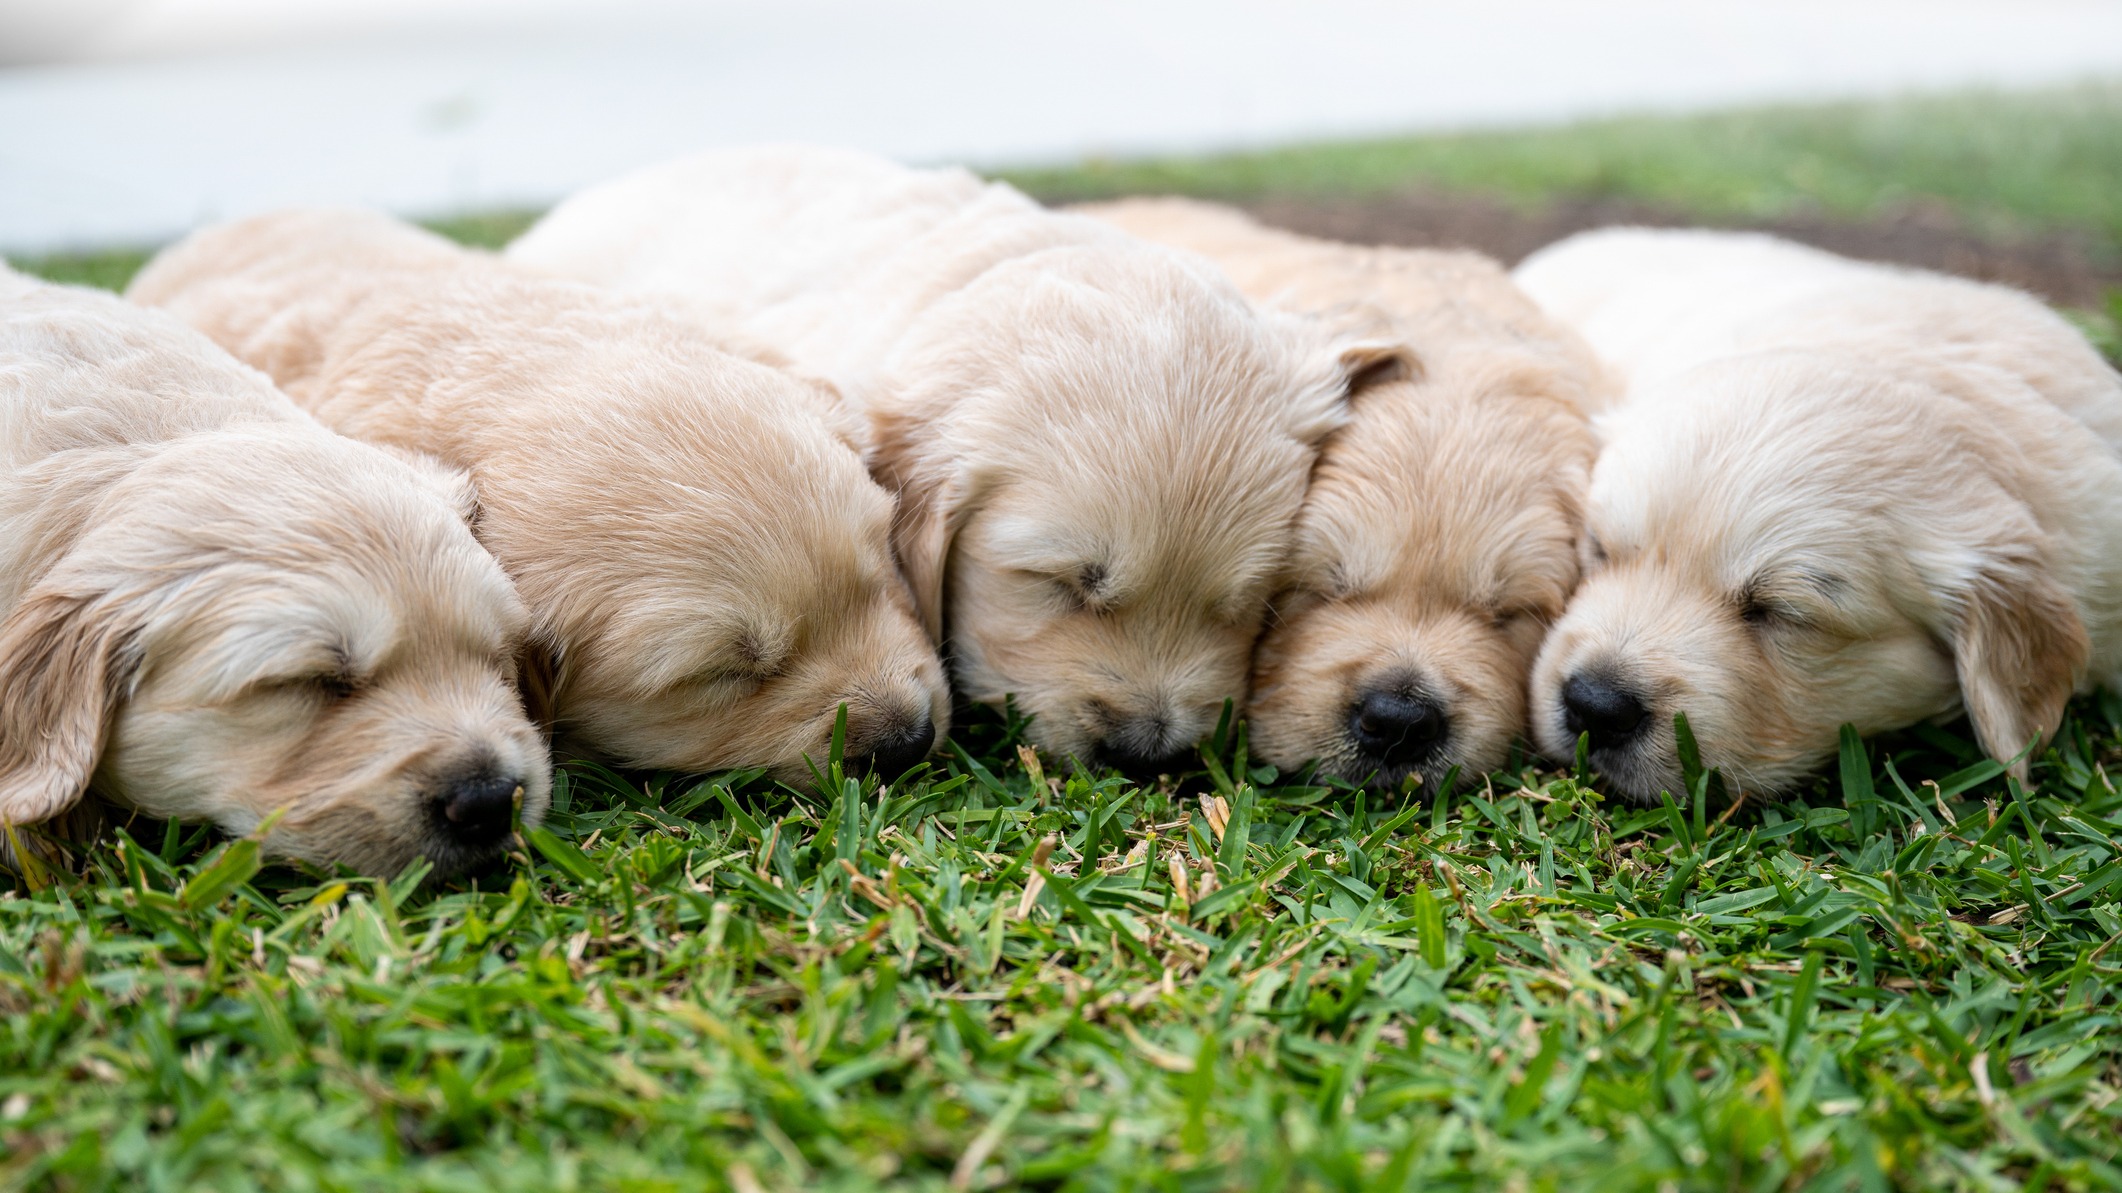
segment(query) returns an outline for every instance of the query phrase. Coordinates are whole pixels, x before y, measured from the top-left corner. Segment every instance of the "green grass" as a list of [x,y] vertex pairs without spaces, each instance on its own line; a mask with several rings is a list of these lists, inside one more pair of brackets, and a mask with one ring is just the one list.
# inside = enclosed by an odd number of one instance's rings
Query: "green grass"
[[1575,778],[1515,768],[1431,802],[1363,799],[1247,764],[1241,737],[1208,750],[1207,784],[1229,810],[1211,817],[1198,797],[1025,766],[997,717],[975,722],[967,759],[886,792],[832,776],[802,791],[564,768],[551,818],[492,876],[431,887],[257,868],[255,845],[141,824],[89,855],[82,875],[0,898],[0,1184],[49,1189],[818,1189],[1014,1187],[1049,1189],[2082,1189],[2115,1187],[2122,1082],[2114,943],[2122,937],[2122,800],[2103,768],[2122,755],[2113,710],[2082,707],[2022,792],[1957,735],[1929,729],[1865,751],[1849,742],[1839,774],[1804,801],[1748,804],[1727,819],[1699,797],[1648,809],[1611,805]]
[[1705,218],[1755,220],[1807,213],[1870,219],[1914,203],[1941,204],[1979,231],[2001,235],[2065,229],[2086,233],[2106,252],[2122,255],[2122,80],[2045,91],[1973,92],[1820,105],[1762,107],[1684,116],[1648,115],[1596,120],[1553,129],[1428,135],[1313,145],[1197,158],[1101,162],[1065,168],[1008,170],[1002,175],[1042,198],[1063,201],[1142,193],[1181,193],[1230,199],[1282,196],[1359,197],[1418,187],[1490,193],[1533,206],[1560,198],[1634,200]]
[[[10,261],[16,268],[52,281],[121,291],[154,254],[157,246],[126,245],[87,251],[24,256]],[[535,222],[541,211],[503,210],[424,220],[422,225],[464,244],[487,249],[500,249]]]

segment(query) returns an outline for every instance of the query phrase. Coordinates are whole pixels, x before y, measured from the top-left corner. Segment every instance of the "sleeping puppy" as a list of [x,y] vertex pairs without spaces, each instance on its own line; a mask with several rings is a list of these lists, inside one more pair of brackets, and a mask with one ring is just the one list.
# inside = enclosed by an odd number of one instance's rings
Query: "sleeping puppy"
[[1600,425],[1606,444],[1595,471],[1589,513],[1591,570],[1535,665],[1533,723],[1540,745],[1560,759],[1585,735],[1593,763],[1624,792],[1642,799],[1679,789],[1673,714],[1685,712],[1704,758],[1741,788],[1773,793],[1802,779],[1834,753],[1841,723],[1867,734],[1965,710],[1985,751],[2009,762],[2056,728],[2072,691],[2115,680],[2122,650],[2122,383],[2070,326],[2027,295],[1943,276],[1865,265],[1762,236],[1621,229],[1583,235],[1544,250],[1520,266],[1516,277],[1551,313],[1575,325],[1627,380],[1626,403]]
[[271,215],[202,232],[165,252],[134,281],[133,298],[169,308],[266,373],[331,427],[365,440],[426,450],[470,471],[479,494],[478,534],[519,584],[544,658],[532,686],[562,741],[626,765],[693,771],[759,766],[795,782],[826,761],[838,708],[847,707],[846,755],[893,778],[927,754],[949,710],[940,668],[890,558],[891,497],[867,476],[838,402],[812,384],[711,347],[695,322],[650,303],[526,273],[375,213],[314,211]]
[[1493,261],[1475,254],[1347,246],[1268,229],[1229,208],[1182,199],[1128,201],[1081,209],[1143,238],[1207,255],[1255,300],[1347,320],[1380,321],[1420,357],[1420,374],[1365,390],[1321,454],[1300,518],[1290,582],[1256,651],[1250,718],[1257,753],[1285,770],[1317,758],[1326,774],[1396,785],[1417,772],[1434,786],[1455,765],[1477,773],[1500,767],[1525,723],[1527,676],[1546,627],[1559,617],[1577,578],[1583,499],[1596,449],[1585,412],[1599,395],[1599,369],[1580,340],[1546,320]]
[[712,327],[745,334],[833,381],[876,430],[872,471],[901,497],[895,544],[930,634],[948,645],[962,694],[993,704],[1013,695],[1037,745],[1063,756],[1151,775],[1183,765],[1229,699],[1243,698],[1247,665],[1321,439],[1343,421],[1351,379],[1396,365],[1390,345],[1335,341],[1303,319],[1258,314],[1202,261],[1140,243],[1090,218],[1049,213],[1008,187],[984,184],[963,170],[912,170],[860,153],[810,148],[719,151],[645,170],[569,199],[507,251],[514,261],[623,289],[681,294]]
[[155,817],[210,821],[238,835],[286,809],[264,844],[274,854],[388,874],[423,856],[444,872],[491,856],[509,835],[516,801],[527,824],[542,818],[551,780],[544,748],[515,691],[516,656],[528,615],[503,572],[466,527],[470,495],[460,474],[333,436],[266,381],[175,320],[91,291],[42,284],[0,267],[0,707],[0,821],[12,827],[70,818],[88,790]]

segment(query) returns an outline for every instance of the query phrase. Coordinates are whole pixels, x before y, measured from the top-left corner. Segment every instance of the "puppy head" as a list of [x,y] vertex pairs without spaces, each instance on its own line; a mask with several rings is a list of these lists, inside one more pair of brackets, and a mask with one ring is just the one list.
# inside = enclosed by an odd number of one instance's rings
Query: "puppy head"
[[1503,358],[1433,380],[1380,386],[1357,397],[1352,421],[1325,447],[1306,499],[1290,579],[1256,655],[1250,716],[1255,750],[1284,769],[1318,759],[1324,772],[1352,781],[1396,785],[1416,773],[1434,787],[1454,765],[1476,773],[1500,766],[1524,721],[1527,676],[1545,628],[1559,617],[1579,574],[1578,540],[1594,445],[1590,428],[1562,394],[1553,368]]
[[2033,469],[1988,409],[1884,376],[1864,364],[1766,354],[1700,367],[1636,398],[1609,423],[1609,443],[1595,469],[1588,520],[1589,574],[1542,649],[1533,677],[1533,732],[1544,751],[1565,760],[1585,734],[1593,763],[1622,792],[1643,800],[1680,788],[1673,715],[1685,712],[1706,766],[1720,767],[1737,787],[1772,793],[1805,777],[1834,753],[1840,724],[1875,733],[1966,707],[1985,750],[2007,760],[2055,726],[2090,652],[2076,605],[2052,572],[2054,549],[2026,503]]
[[973,701],[999,703],[1009,694],[1032,716],[1032,740],[1055,754],[1146,772],[1172,768],[1215,723],[1226,699],[1243,698],[1247,664],[1320,441],[1343,420],[1351,375],[1395,368],[1398,349],[1366,343],[1334,343],[1307,322],[1256,314],[1204,266],[1099,231],[1092,246],[1047,250],[993,270],[928,315],[894,371],[895,400],[879,423],[877,473],[901,494],[898,553],[931,632],[947,640],[960,690]]
[[515,654],[526,615],[511,586],[452,509],[451,476],[307,429],[292,435],[215,434],[166,451],[113,488],[52,570],[12,608],[0,632],[0,818],[21,824],[61,812],[90,788],[154,816],[214,822],[231,833],[249,832],[274,811],[287,810],[265,843],[276,854],[389,874],[423,855],[446,873],[500,849],[517,800],[528,823],[542,816],[550,792],[546,754],[512,687]]
[[948,726],[949,703],[941,666],[891,558],[892,499],[867,473],[817,389],[775,371],[721,357],[710,366],[724,391],[704,396],[686,369],[644,368],[638,355],[601,373],[633,382],[624,404],[599,398],[610,436],[566,448],[536,439],[522,455],[499,454],[481,464],[481,536],[510,567],[540,621],[542,710],[564,740],[628,765],[696,772],[763,765],[784,782],[802,782],[828,759],[838,709],[847,707],[846,758],[892,778],[923,758]]

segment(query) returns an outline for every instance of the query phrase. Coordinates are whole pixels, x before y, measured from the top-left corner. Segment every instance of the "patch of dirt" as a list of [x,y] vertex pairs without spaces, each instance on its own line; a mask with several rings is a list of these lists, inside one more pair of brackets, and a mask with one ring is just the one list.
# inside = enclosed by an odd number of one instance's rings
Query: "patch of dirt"
[[1479,250],[1512,265],[1539,247],[1581,230],[1618,224],[1661,226],[1703,225],[1763,230],[1852,257],[1910,265],[2021,287],[2065,306],[2098,307],[2108,289],[2122,287],[2122,256],[2092,235],[2063,232],[2006,238],[1979,233],[1946,209],[1911,206],[1883,218],[1858,220],[1805,215],[1755,223],[1704,221],[1668,209],[1622,200],[1560,199],[1530,210],[1490,197],[1453,192],[1412,191],[1369,198],[1270,197],[1239,203],[1264,222],[1303,233],[1357,242]]

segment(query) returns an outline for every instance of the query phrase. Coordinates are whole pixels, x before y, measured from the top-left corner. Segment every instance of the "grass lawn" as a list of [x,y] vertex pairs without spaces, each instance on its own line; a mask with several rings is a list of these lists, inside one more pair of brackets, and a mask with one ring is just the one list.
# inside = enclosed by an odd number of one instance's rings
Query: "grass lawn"
[[433,888],[258,868],[254,845],[143,825],[92,855],[82,876],[0,897],[0,1178],[8,1187],[508,1190],[733,1188],[1410,1189],[2109,1188],[2122,1181],[2115,941],[2122,938],[2122,799],[2104,769],[2122,755],[2112,711],[2083,708],[2023,791],[1946,731],[1845,751],[1840,773],[1805,801],[1747,805],[1727,819],[1697,797],[1650,809],[1610,806],[1576,778],[1513,768],[1433,800],[1364,799],[1249,766],[1237,741],[1210,752],[1208,799],[1034,766],[994,717],[961,735],[971,753],[889,793],[831,777],[802,792],[565,768],[552,817],[494,876]]
[[[959,753],[887,792],[830,773],[796,791],[737,776],[617,775],[580,762],[563,768],[552,815],[495,873],[433,885],[261,867],[253,843],[139,822],[62,874],[0,891],[0,1188],[103,1189],[941,1189],[2088,1189],[2122,1187],[2122,797],[2105,769],[2122,760],[2122,699],[2083,700],[2022,790],[1952,727],[1845,745],[1839,767],[1800,799],[1721,810],[1710,776],[1658,808],[1609,804],[1585,777],[1519,765],[1436,792],[1366,797],[1252,765],[1234,728],[1178,788],[1142,789],[1028,754],[1003,716],[982,715],[956,733]],[[1572,134],[1486,134],[1013,176],[1042,194],[1468,185],[1524,196],[1601,188],[1716,211],[1799,203],[1840,211],[1925,196],[2000,227],[2075,227],[2122,245],[2122,88],[1597,124]],[[24,262],[47,275],[120,286],[143,256],[117,252]],[[499,214],[444,226],[463,240],[500,243],[529,217]]]
[[1044,199],[1070,201],[1142,193],[1179,193],[1229,199],[1314,195],[1349,197],[1420,187],[1485,191],[1532,206],[1562,198],[1617,198],[1649,203],[1711,219],[1767,219],[1806,212],[1867,219],[1913,203],[1943,205],[1976,227],[1997,234],[2070,228],[2093,235],[2112,253],[2122,253],[2122,80],[2035,92],[1969,92],[1878,101],[1752,108],[1685,116],[1650,115],[1598,120],[1554,129],[1417,136],[1313,145],[1210,157],[1092,163],[1063,168],[1002,171],[1002,176]]

